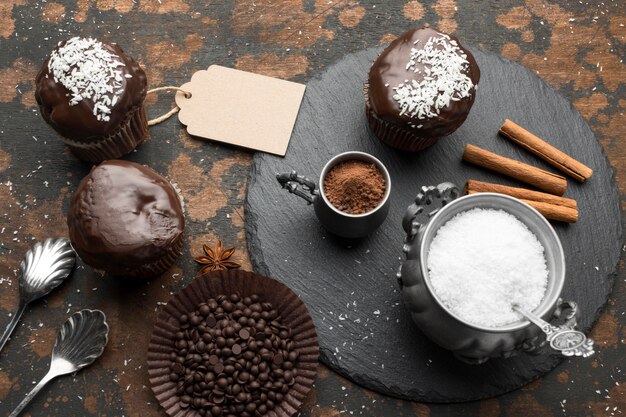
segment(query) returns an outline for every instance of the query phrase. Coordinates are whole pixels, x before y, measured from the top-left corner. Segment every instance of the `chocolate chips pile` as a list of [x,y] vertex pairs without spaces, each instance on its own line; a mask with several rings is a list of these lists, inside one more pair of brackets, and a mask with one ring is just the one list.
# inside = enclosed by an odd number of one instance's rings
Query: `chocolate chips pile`
[[297,374],[296,365],[299,353],[295,350],[291,329],[281,324],[281,318],[270,302],[259,302],[259,296],[242,297],[238,294],[218,296],[198,305],[193,313],[179,316],[180,329],[175,336],[175,350],[171,353],[170,380],[177,383],[177,393],[182,408],[193,408],[203,417],[244,417],[263,416],[281,402],[295,381]]

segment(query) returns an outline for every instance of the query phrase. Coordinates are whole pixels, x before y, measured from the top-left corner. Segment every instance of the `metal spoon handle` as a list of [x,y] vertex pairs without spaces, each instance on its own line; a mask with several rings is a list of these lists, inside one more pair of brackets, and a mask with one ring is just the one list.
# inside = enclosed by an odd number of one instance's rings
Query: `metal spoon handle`
[[546,335],[546,340],[550,345],[551,348],[559,352],[565,356],[577,356],[588,357],[594,354],[594,341],[581,332],[574,329],[574,327],[566,324],[559,327],[553,325],[545,321],[539,317],[525,310],[518,305],[513,305],[513,309],[521,314],[527,319],[539,327]]
[[50,370],[39,382],[25,397],[9,416],[10,417],[17,417],[24,409],[28,404],[38,393],[47,383],[58,375]]
[[519,306],[514,304],[513,309],[521,314],[527,319],[533,323],[537,326],[548,336],[552,335],[559,330],[557,327],[552,325],[541,318],[533,314],[528,312]]
[[20,299],[20,303],[17,309],[14,313],[11,319],[0,338],[0,353],[16,326],[19,320],[26,308],[28,304]]

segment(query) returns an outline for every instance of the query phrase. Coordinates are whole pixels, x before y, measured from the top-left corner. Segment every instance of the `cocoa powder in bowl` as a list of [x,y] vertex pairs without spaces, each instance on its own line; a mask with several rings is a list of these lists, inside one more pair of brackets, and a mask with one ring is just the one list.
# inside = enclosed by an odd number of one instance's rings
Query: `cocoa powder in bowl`
[[325,196],[334,207],[343,212],[350,214],[363,214],[372,211],[380,204],[384,197],[386,189],[386,182],[383,174],[376,164],[374,163],[354,159],[341,162],[331,168],[325,176],[323,182],[323,188]]

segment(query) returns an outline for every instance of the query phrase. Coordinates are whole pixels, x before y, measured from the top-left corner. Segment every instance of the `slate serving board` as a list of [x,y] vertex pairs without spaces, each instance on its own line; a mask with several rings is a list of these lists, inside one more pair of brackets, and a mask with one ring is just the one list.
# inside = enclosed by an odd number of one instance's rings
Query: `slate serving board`
[[[476,102],[466,122],[456,132],[425,151],[414,154],[397,151],[383,144],[369,132],[364,112],[363,87],[370,66],[382,48],[373,48],[347,56],[309,83],[286,157],[282,158],[260,153],[255,154],[246,202],[246,230],[250,254],[255,271],[275,278],[291,287],[308,306],[318,330],[322,362],[357,383],[381,393],[417,401],[438,402],[468,401],[495,396],[518,388],[553,369],[560,361],[559,356],[547,354],[492,360],[480,366],[465,365],[431,342],[417,329],[402,305],[395,274],[402,260],[402,216],[421,185],[434,185],[448,180],[461,186],[470,178],[512,185],[520,184],[460,161],[465,144],[472,143],[492,151],[549,170],[553,169],[536,157],[497,135],[498,128],[507,117],[594,169],[594,176],[583,185],[569,179],[565,196],[578,200],[580,221],[572,225],[554,223],[565,250],[568,273],[562,297],[578,302],[582,310],[580,328],[587,333],[605,304],[612,287],[622,241],[622,231],[618,191],[612,169],[601,146],[579,113],[553,88],[522,66],[498,56],[471,48],[482,71]],[[316,220],[312,206],[281,189],[275,178],[276,173],[294,169],[318,182],[320,169],[333,155],[349,150],[358,150],[374,154],[388,167],[392,182],[391,205],[388,219],[374,234],[361,240],[350,242],[329,235]]]

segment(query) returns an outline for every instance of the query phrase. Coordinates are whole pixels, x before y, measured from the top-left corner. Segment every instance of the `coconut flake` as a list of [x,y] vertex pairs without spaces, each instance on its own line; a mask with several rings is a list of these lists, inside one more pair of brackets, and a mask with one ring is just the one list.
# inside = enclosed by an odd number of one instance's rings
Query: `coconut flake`
[[393,88],[395,92],[393,99],[399,104],[401,116],[406,114],[413,118],[424,119],[435,117],[453,101],[458,101],[471,95],[471,91],[474,85],[469,77],[464,73],[469,67],[466,54],[457,46],[456,42],[452,43],[447,35],[440,34],[440,36],[432,37],[419,49],[411,48],[410,55],[406,68],[416,73],[422,72],[416,64],[421,64],[425,75],[421,81],[407,80]]
[[[125,66],[118,56],[109,52],[101,42],[91,38],[73,37],[62,46],[52,52],[48,63],[48,67],[54,78],[55,82],[60,83],[70,92],[69,106],[73,106],[84,100],[90,100],[93,104],[93,113],[97,120],[102,121],[110,120],[109,114],[123,92],[122,87],[122,72],[119,68]],[[131,78],[127,73],[126,78]]]

